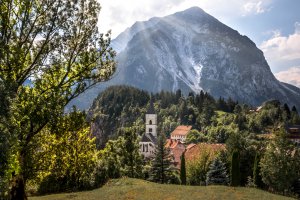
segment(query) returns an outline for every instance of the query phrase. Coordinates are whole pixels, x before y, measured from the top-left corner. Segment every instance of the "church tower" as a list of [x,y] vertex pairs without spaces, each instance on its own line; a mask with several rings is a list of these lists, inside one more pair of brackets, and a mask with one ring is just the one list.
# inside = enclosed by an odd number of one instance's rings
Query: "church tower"
[[146,114],[146,132],[144,133],[148,134],[150,133],[155,137],[157,137],[157,114],[155,112],[152,97],[150,100],[150,105]]

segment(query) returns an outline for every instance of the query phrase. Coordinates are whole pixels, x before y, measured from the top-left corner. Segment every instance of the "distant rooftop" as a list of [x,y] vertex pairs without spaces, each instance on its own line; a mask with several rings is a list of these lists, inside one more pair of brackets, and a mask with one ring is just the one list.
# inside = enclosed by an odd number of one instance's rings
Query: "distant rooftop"
[[178,126],[171,134],[172,135],[187,135],[192,128],[192,126],[188,126],[180,125],[182,126]]
[[142,135],[141,142],[152,142],[153,144],[157,144],[157,138],[150,133],[145,133]]

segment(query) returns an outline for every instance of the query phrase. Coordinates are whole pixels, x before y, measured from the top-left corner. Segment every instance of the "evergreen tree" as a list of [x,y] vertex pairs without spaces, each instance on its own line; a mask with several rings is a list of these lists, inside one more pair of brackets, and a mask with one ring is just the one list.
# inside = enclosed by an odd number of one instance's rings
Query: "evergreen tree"
[[296,113],[297,115],[298,113],[297,108],[294,106],[292,108],[292,112]]
[[295,106],[292,107],[291,118],[291,123],[297,125],[295,124],[300,124],[300,117],[297,110]]
[[210,125],[211,124],[211,120],[214,114],[214,108],[215,110],[213,102],[209,101],[211,100],[205,99],[203,103],[203,106],[201,114],[199,115],[197,120],[201,127],[201,129],[202,129]]
[[254,183],[257,187],[262,188],[263,186],[262,178],[260,174],[260,167],[259,165],[260,159],[258,154],[256,154],[254,162],[253,173],[253,181]]
[[223,162],[218,158],[217,158],[213,160],[213,161],[209,167],[209,171],[207,172],[206,179],[206,184],[209,185],[227,185],[229,182],[229,180],[226,168]]
[[234,151],[232,155],[231,164],[231,174],[230,172],[231,178],[230,176],[231,180],[231,186],[239,186],[240,184],[240,162],[239,153],[238,151]]
[[158,138],[158,142],[156,148],[155,154],[151,164],[150,175],[149,180],[163,184],[168,182],[172,177],[173,171],[171,165],[171,159],[170,150],[165,147],[166,139],[164,135],[160,135]]
[[124,133],[124,137],[123,160],[123,165],[125,165],[125,175],[134,178],[140,177],[142,173],[142,163],[143,161],[141,156],[139,152],[139,148],[138,139],[137,135],[134,129],[130,128],[126,128]]
[[289,106],[285,103],[283,106],[283,114],[285,115],[284,118],[286,120],[290,120],[291,118],[291,112]]
[[186,185],[186,172],[185,153],[183,153],[181,157],[181,160],[180,173],[181,184],[184,185]]

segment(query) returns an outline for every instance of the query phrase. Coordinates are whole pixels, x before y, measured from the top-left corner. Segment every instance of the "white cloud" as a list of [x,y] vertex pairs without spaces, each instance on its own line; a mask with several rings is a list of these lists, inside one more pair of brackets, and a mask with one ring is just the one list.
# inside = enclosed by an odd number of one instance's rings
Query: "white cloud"
[[161,17],[179,11],[184,10],[193,6],[197,6],[203,9],[207,12],[225,23],[231,19],[253,14],[259,14],[265,12],[271,4],[273,0],[266,0],[262,1],[256,0],[203,0],[147,0],[139,1],[141,0],[98,0],[102,7],[100,14],[100,19],[99,26],[101,32],[105,32],[110,29],[112,29],[113,37],[115,37],[126,28],[131,26],[134,22],[147,20],[154,16]]
[[264,53],[267,59],[268,60],[274,63],[274,62],[281,61],[289,61],[296,60],[300,59],[300,23],[296,21],[295,26],[295,32],[292,34],[288,36],[282,36],[279,31],[275,31],[273,36],[268,40],[263,42],[260,46],[260,47]]
[[256,14],[260,14],[265,12],[269,9],[265,7],[262,1],[258,1],[256,2],[249,2],[245,4],[244,5],[243,7],[247,14],[252,13]]
[[300,88],[300,66],[298,67],[294,67],[287,69],[289,70],[279,72],[274,74],[277,79],[283,82],[289,83],[296,86]]

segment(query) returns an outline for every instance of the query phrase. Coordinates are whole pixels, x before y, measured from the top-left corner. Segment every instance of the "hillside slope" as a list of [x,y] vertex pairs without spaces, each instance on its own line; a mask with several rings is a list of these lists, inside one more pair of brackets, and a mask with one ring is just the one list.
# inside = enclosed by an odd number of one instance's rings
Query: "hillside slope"
[[163,185],[136,179],[122,178],[124,179],[118,179],[112,180],[102,187],[102,188],[90,191],[73,193],[58,194],[39,197],[32,197],[28,200],[65,200],[69,199],[78,200],[127,200],[151,200],[155,199],[160,200],[190,200],[203,199],[230,200],[241,199],[245,200],[249,199],[253,200],[257,199],[258,200],[282,200],[293,199],[290,198],[273,194],[257,189],[240,187],[236,188],[223,186],[191,186],[169,185]]

